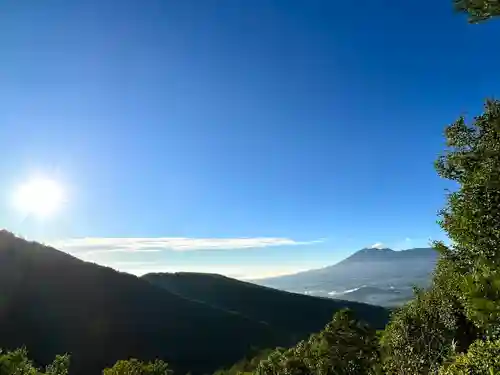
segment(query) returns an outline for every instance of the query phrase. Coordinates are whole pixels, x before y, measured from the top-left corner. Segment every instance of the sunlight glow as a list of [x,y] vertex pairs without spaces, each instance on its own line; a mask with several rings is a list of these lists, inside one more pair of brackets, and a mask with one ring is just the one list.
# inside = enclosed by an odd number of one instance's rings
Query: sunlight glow
[[14,195],[14,200],[13,202],[17,209],[26,214],[32,214],[44,218],[51,216],[60,208],[64,200],[63,188],[54,180],[43,178],[38,178],[29,181],[18,188]]

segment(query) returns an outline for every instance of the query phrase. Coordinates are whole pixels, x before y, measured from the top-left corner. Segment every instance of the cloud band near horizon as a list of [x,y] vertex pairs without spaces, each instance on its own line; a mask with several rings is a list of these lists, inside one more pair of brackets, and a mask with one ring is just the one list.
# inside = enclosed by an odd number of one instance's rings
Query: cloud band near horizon
[[86,238],[77,238],[55,241],[49,244],[56,248],[72,254],[85,255],[96,253],[123,252],[151,252],[174,251],[178,252],[204,250],[233,250],[259,248],[283,246],[291,246],[306,245],[324,242],[324,240],[303,241],[299,241],[288,238],[270,237],[240,238],[199,238],[177,237],[137,238],[119,238],[90,237]]

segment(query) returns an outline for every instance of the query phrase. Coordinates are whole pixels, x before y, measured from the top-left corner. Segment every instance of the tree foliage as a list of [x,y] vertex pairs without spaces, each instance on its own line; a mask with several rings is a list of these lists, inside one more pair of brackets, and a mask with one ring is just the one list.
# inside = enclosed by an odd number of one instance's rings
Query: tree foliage
[[496,375],[500,374],[500,341],[488,341],[478,340],[472,344],[466,354],[459,354],[448,364],[443,365],[439,372],[439,375]]
[[[67,355],[59,355],[55,357],[54,361],[43,370],[35,366],[32,360],[29,359],[27,350],[24,347],[16,350],[4,352],[0,351],[0,375],[68,375],[69,371],[70,357]],[[158,359],[152,362],[143,362],[135,359],[117,361],[113,367],[104,369],[102,375],[172,375],[172,371],[169,368],[168,364],[163,361]]]
[[441,212],[441,225],[452,241],[451,247],[441,243],[434,244],[443,256],[438,263],[430,289],[417,294],[416,298],[394,314],[382,337],[385,369],[392,374],[420,374],[435,373],[441,364],[456,352],[464,352],[473,341],[486,334],[491,335],[498,331],[500,311],[500,139],[500,101],[487,100],[484,113],[477,117],[472,125],[468,125],[462,117],[445,129],[447,151],[435,162],[438,175],[458,183],[458,190],[448,195],[448,203]]
[[475,118],[474,124],[468,125],[462,117],[447,128],[445,132],[448,149],[438,160],[436,164],[437,171],[441,177],[457,182],[460,188],[448,196],[448,203],[442,211],[441,225],[453,242],[453,246],[447,255],[461,266],[464,272],[474,272],[474,268],[479,261],[493,262],[493,266],[498,266],[500,259],[500,199],[500,101],[494,100],[488,100],[485,105],[485,110],[483,114]]
[[128,360],[121,360],[117,362],[113,367],[104,369],[103,375],[171,375],[172,371],[169,369],[168,364],[160,360],[156,360],[153,362],[149,362],[145,363],[140,361],[136,359],[130,359]]
[[376,374],[379,370],[379,362],[378,342],[376,331],[365,324],[355,319],[352,313],[348,310],[344,310],[335,314],[333,320],[318,334],[313,335],[307,340],[301,342],[294,347],[287,350],[279,349],[275,351],[265,360],[260,363],[255,372],[256,375],[267,375],[288,374],[292,375],[311,374],[336,374],[340,375],[369,374]]
[[454,0],[454,4],[456,9],[460,11],[468,13],[470,22],[474,23],[486,20],[492,17],[500,15],[500,0]]
[[486,334],[490,338],[500,338],[500,269],[482,264],[477,267],[475,272],[466,276],[462,287],[464,294],[466,312],[470,320]]
[[44,370],[37,368],[34,364],[28,357],[28,351],[24,348],[23,348],[12,351],[2,352],[0,349],[0,375],[67,375],[69,371],[69,367],[70,359],[68,355],[58,355],[51,364],[48,365]]
[[465,119],[461,118],[446,129],[448,151],[436,162],[436,168],[441,176],[457,182],[461,188],[449,195],[447,205],[442,212],[441,225],[453,242],[452,246],[442,249],[443,256],[456,267],[456,271],[460,276],[454,282],[460,286],[460,294],[467,316],[477,327],[486,331],[491,335],[498,333],[500,326],[500,175],[500,100],[487,100],[484,113],[477,117],[471,125],[466,124]]
[[387,372],[393,374],[425,374],[435,371],[458,346],[466,346],[467,340],[464,333],[472,331],[470,325],[449,295],[436,288],[419,293],[414,300],[395,313],[384,333],[381,341],[384,354],[384,366]]

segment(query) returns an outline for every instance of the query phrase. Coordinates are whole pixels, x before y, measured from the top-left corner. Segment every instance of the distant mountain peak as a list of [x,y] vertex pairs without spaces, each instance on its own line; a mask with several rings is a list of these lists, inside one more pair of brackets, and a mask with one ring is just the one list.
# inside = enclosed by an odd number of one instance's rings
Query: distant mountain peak
[[386,306],[398,306],[412,298],[413,294],[411,286],[427,287],[432,277],[432,273],[439,256],[435,249],[429,248],[416,248],[404,250],[395,250],[382,246],[378,246],[359,250],[340,262],[323,268],[307,271],[301,273],[262,280],[258,280],[258,284],[309,295],[333,298],[338,298]]
[[397,252],[389,248],[371,248],[364,248],[356,252],[342,261],[341,263],[345,262],[356,261],[369,261],[387,257]]
[[389,248],[369,247],[371,248],[364,248],[358,251],[357,253],[364,252],[362,253],[380,252],[385,253],[389,252],[393,252],[396,251]]
[[435,250],[428,248],[424,248],[420,249],[418,248],[405,250],[401,250],[397,251],[389,248],[375,248],[365,248],[360,250],[356,252],[339,263],[340,264],[355,262],[366,262],[386,260],[414,257],[428,256],[430,253],[435,255]]

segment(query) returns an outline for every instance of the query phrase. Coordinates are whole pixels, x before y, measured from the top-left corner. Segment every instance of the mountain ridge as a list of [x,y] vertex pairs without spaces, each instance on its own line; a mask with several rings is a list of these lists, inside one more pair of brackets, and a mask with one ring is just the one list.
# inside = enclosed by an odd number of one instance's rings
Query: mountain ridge
[[[296,339],[304,339],[312,332],[319,331],[331,318],[335,312],[345,308],[352,309],[358,318],[365,321],[378,328],[382,328],[387,318],[387,310],[361,303],[314,297],[282,291],[230,278],[223,275],[182,272],[180,273],[153,273],[147,274],[141,277],[152,283],[184,297],[199,301],[231,311],[236,311],[254,320],[266,323],[280,330],[291,332]],[[309,316],[305,321],[304,316]]]
[[407,257],[415,257],[426,256],[430,253],[435,253],[436,251],[432,248],[413,248],[401,250],[395,250],[388,248],[364,248],[350,255],[350,256],[330,267],[340,264],[344,264],[348,262],[357,261],[369,261],[381,259],[390,259]]
[[402,257],[409,255],[417,254],[420,255],[425,253],[427,255],[430,253],[438,255],[437,254],[436,250],[432,248],[412,248],[399,250],[395,250],[388,248],[363,248],[351,254],[347,257],[333,264],[318,268],[302,271],[296,273],[259,279],[254,279],[250,281],[259,285],[266,285],[261,283],[261,282],[270,280],[283,279],[299,275],[307,274],[313,272],[321,272],[332,268],[338,265],[360,260],[361,261],[367,261],[375,259],[380,259],[383,257]]
[[[83,261],[51,248],[1,233],[0,239],[0,347],[8,349],[26,346],[36,362],[45,365],[57,354],[70,352],[72,356],[72,374],[82,375],[99,374],[100,370],[123,358],[134,357],[145,360],[152,360],[158,357],[167,360],[176,369],[184,372],[203,373],[237,361],[254,346],[272,347],[282,341],[268,325],[248,319],[242,315],[214,308],[174,295],[135,276]],[[191,361],[194,356],[198,361]]]
[[[391,307],[400,305],[413,297],[413,286],[427,287],[439,255],[433,248],[416,248],[404,250],[365,248],[354,253],[336,264],[295,274],[252,281],[255,283],[273,288],[311,295],[333,298],[345,298],[349,300]],[[370,295],[368,287],[374,287],[379,291]],[[351,289],[365,289],[349,295],[347,294]],[[395,299],[396,291],[400,291],[400,295]]]

